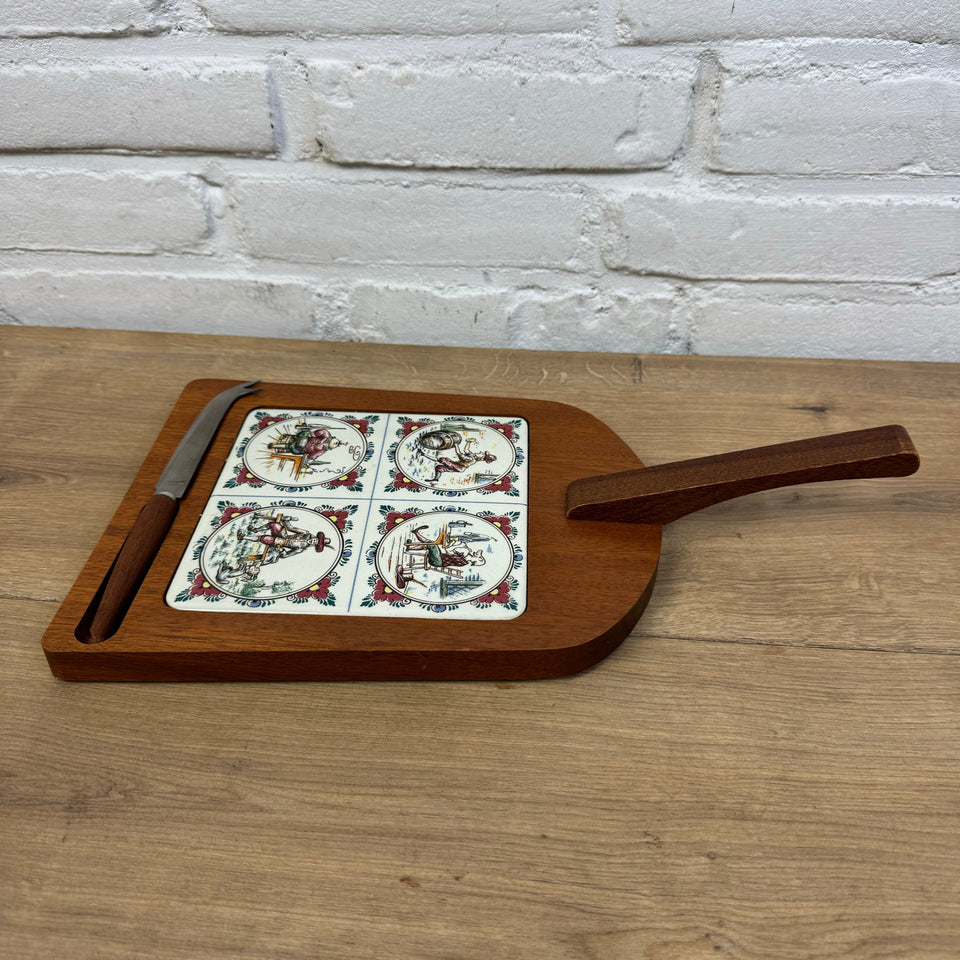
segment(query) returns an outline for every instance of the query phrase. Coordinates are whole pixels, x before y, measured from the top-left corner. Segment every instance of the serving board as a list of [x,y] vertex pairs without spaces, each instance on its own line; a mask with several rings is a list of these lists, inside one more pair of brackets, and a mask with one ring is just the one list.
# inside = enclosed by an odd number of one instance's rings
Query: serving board
[[98,593],[126,536],[176,445],[205,404],[233,381],[199,380],[187,385],[127,494],[42,640],[53,674],[72,680],[534,679],[576,673],[606,657],[635,625],[651,594],[661,542],[661,526],[566,519],[566,490],[573,480],[643,467],[633,451],[603,423],[576,407],[541,401],[264,383],[260,392],[236,402],[223,421],[180,507],[179,513],[116,633],[99,644],[90,642],[88,630]]

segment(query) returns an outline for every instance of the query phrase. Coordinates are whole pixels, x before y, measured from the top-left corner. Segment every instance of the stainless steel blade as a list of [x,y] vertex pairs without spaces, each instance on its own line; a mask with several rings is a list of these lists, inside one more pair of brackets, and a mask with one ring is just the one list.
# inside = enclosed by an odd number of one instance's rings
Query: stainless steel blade
[[253,380],[227,389],[212,399],[196,418],[181,440],[167,464],[155,487],[155,493],[167,495],[177,501],[183,496],[196,471],[205,452],[230,406],[240,397],[258,391],[259,380]]

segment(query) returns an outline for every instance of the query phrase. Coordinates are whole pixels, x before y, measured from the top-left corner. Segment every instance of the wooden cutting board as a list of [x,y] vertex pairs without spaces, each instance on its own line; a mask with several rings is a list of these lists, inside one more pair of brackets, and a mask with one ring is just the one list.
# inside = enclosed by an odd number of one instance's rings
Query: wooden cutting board
[[98,592],[131,526],[178,442],[205,404],[233,382],[205,379],[188,384],[114,517],[42,639],[53,674],[71,680],[533,679],[577,673],[602,659],[622,641],[642,614],[653,588],[661,542],[661,525],[567,519],[567,487],[576,480],[643,467],[636,455],[604,424],[580,409],[552,402],[273,384],[233,405],[213,440],[169,533],[115,635],[91,644],[87,631]]
[[[780,486],[836,479],[908,475],[920,462],[906,430],[890,425],[644,468],[634,453],[603,423],[576,407],[541,401],[268,384],[234,403],[209,446],[172,526],[156,553],[146,537],[131,536],[131,551],[153,560],[125,613],[110,599],[93,621],[112,564],[138,582],[142,568],[116,556],[174,449],[205,404],[234,383],[206,379],[188,385],[114,518],[44,637],[44,649],[55,676],[77,680],[530,679],[577,673],[606,656],[630,631],[650,599],[660,553],[662,525],[718,501]],[[164,530],[147,517],[173,516],[174,500],[159,493],[141,515],[157,543]],[[129,589],[108,592],[126,600]]]

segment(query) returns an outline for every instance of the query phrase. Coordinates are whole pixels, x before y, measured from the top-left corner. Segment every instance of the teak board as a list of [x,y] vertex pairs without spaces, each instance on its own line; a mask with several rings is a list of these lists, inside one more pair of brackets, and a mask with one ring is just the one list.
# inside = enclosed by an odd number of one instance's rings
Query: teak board
[[[564,514],[566,490],[572,480],[644,466],[631,449],[605,425],[582,410],[554,402],[264,383],[261,392],[238,401],[227,414],[181,504],[179,514],[116,634],[98,644],[82,642],[92,603],[126,535],[181,437],[208,400],[234,382],[200,379],[187,385],[124,499],[43,638],[43,648],[54,675],[71,680],[533,679],[571,674],[597,663],[620,643],[640,617],[654,585],[662,527],[567,519]],[[475,418],[513,416],[525,420],[529,430],[525,608],[510,620],[473,620],[410,616],[305,615],[173,608],[164,599],[247,416],[260,408],[377,412],[386,415],[420,411]]]

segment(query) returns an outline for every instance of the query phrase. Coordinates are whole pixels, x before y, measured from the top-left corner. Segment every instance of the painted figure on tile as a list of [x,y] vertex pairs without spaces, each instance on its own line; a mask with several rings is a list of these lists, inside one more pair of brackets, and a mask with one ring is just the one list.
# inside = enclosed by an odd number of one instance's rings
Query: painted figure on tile
[[465,438],[463,434],[468,428],[461,426],[460,431],[449,428],[434,430],[420,435],[417,439],[418,449],[422,456],[435,462],[433,477],[426,478],[428,482],[435,483],[443,473],[462,473],[465,469],[481,462],[487,464],[496,461],[496,456],[490,452],[476,449],[477,438]]
[[356,492],[362,489],[361,464],[372,455],[372,446],[366,434],[379,418],[376,414],[360,419],[346,419],[332,415],[307,412],[285,417],[284,411],[261,410],[255,413],[256,422],[246,428],[251,434],[238,450],[243,463],[234,468],[238,479],[233,485],[259,481],[287,488],[288,493],[293,486],[312,487],[328,484]]
[[274,516],[257,512],[245,526],[239,526],[236,531],[236,540],[257,545],[249,555],[241,558],[238,564],[221,563],[216,575],[216,580],[222,583],[229,579],[240,579],[250,583],[257,578],[262,567],[301,553],[311,547],[318,553],[330,544],[330,540],[321,532],[313,534],[293,526],[291,517],[279,512]]
[[485,558],[481,550],[471,550],[459,536],[451,534],[447,525],[442,528],[436,539],[428,540],[419,532],[428,528],[424,525],[411,530],[417,541],[406,540],[404,547],[407,554],[423,553],[425,564],[432,568],[442,570],[449,567],[482,566],[485,562]]
[[428,585],[419,580],[414,577],[409,569],[405,569],[401,564],[398,564],[395,571],[395,579],[397,588],[402,592],[409,584],[416,584],[426,589]]
[[330,541],[321,531],[314,535],[291,525],[292,518],[279,513],[275,517],[258,513],[253,517],[263,519],[264,523],[257,525],[255,519],[237,531],[237,540],[258,542],[274,549],[280,558],[299,553],[312,544],[317,552],[321,552]]
[[[410,482],[438,492],[448,492],[454,495],[477,489],[485,489],[501,481],[510,474],[517,462],[517,447],[505,433],[485,423],[468,419],[444,419],[419,424],[402,435],[391,453],[398,471],[394,478],[393,489],[407,489]],[[396,482],[402,475],[409,483]],[[505,489],[509,494],[510,482],[508,478]]]
[[[267,445],[271,457],[279,463],[289,462],[293,464],[295,478],[315,473],[315,466],[322,464],[321,456],[342,446],[342,441],[335,437],[329,429],[312,425],[301,419],[296,425],[294,433],[280,434],[277,439]],[[355,452],[351,450],[351,456],[356,456]]]
[[509,540],[495,526],[473,515],[443,511],[430,513],[398,523],[389,530],[377,550],[376,564],[382,581],[408,599],[437,604],[459,604],[483,595],[493,577],[500,584],[512,567],[513,551]]
[[297,432],[293,440],[292,446],[297,452],[305,454],[308,462],[318,459],[324,453],[339,446],[341,441],[335,438],[330,431],[324,428],[311,429],[311,425],[301,421],[297,425]]

